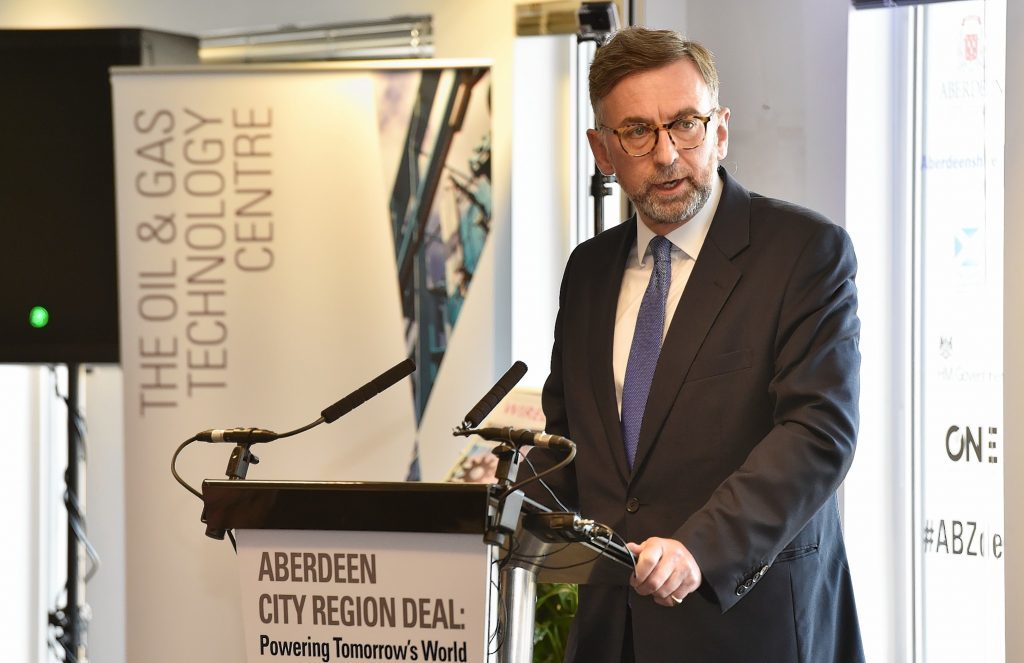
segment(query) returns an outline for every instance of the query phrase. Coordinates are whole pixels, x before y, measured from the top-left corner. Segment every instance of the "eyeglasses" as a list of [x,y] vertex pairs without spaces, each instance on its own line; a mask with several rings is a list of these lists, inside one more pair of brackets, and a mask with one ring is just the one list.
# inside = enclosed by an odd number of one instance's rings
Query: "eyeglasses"
[[708,123],[719,109],[715,107],[705,115],[685,115],[665,124],[630,123],[615,129],[600,124],[599,129],[609,131],[616,135],[623,150],[632,157],[643,157],[653,152],[657,145],[661,130],[665,130],[675,148],[688,150],[696,148],[704,142]]

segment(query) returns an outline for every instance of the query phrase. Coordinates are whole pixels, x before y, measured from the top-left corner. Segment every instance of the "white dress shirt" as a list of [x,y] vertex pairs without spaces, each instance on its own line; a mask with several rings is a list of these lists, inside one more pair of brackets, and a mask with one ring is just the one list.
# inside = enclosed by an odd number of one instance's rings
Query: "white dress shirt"
[[[613,346],[613,370],[618,408],[621,416],[622,392],[626,368],[641,302],[651,276],[654,260],[650,259],[649,244],[655,234],[638,216],[636,220],[637,228],[637,241],[628,256],[618,300],[615,322]],[[723,185],[720,177],[716,173],[712,178],[712,191],[706,204],[694,217],[665,236],[672,242],[671,257],[671,281],[668,292],[663,340],[671,322],[696,260],[703,245],[722,194]]]

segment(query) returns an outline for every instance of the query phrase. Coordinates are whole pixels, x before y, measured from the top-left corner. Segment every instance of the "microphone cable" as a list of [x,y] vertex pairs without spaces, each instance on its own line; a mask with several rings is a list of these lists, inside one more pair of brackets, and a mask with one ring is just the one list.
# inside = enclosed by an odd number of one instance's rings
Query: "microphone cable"
[[[566,456],[556,464],[537,474],[534,467],[531,462],[530,467],[535,471],[534,475],[522,480],[516,482],[509,486],[497,499],[500,505],[512,492],[520,489],[524,486],[537,481],[542,481],[544,477],[562,469],[572,462],[576,454],[576,447],[573,445]],[[517,454],[519,449],[516,449]],[[547,489],[550,493],[550,488]]]
[[184,448],[197,439],[194,435],[178,446],[172,457],[171,464],[171,472],[174,479],[188,491],[202,501],[203,497],[202,493],[186,482],[179,474],[176,469],[177,458]]
[[[562,510],[568,512],[574,512],[574,509],[569,509],[558,497],[549,484],[538,477],[537,480]],[[523,459],[529,467],[532,473],[536,478],[538,475],[538,471],[535,466],[529,458],[529,454],[524,454],[522,457]]]

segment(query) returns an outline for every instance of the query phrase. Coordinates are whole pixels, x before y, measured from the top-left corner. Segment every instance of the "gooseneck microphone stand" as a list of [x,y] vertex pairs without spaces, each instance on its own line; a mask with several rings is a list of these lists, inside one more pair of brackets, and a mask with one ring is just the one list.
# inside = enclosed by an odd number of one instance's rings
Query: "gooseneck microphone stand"
[[[536,604],[536,577],[530,571],[511,564],[502,564],[500,568],[499,599],[502,608],[498,613],[499,628],[502,635],[501,641],[500,658],[503,662],[527,661],[532,660],[533,638]],[[523,504],[523,493],[517,489],[509,495],[508,490],[515,484],[521,452],[512,445],[500,445],[492,452],[500,458],[496,474],[497,481],[491,491],[497,503],[497,509],[484,540],[499,547],[512,545],[510,538],[516,531]]]

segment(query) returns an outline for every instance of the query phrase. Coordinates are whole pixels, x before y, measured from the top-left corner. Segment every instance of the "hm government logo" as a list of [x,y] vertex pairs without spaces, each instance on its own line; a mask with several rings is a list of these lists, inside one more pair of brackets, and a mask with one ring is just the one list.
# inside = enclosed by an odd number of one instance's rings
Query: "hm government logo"
[[953,336],[939,336],[939,349],[938,351],[941,358],[945,360],[949,360],[953,353]]

